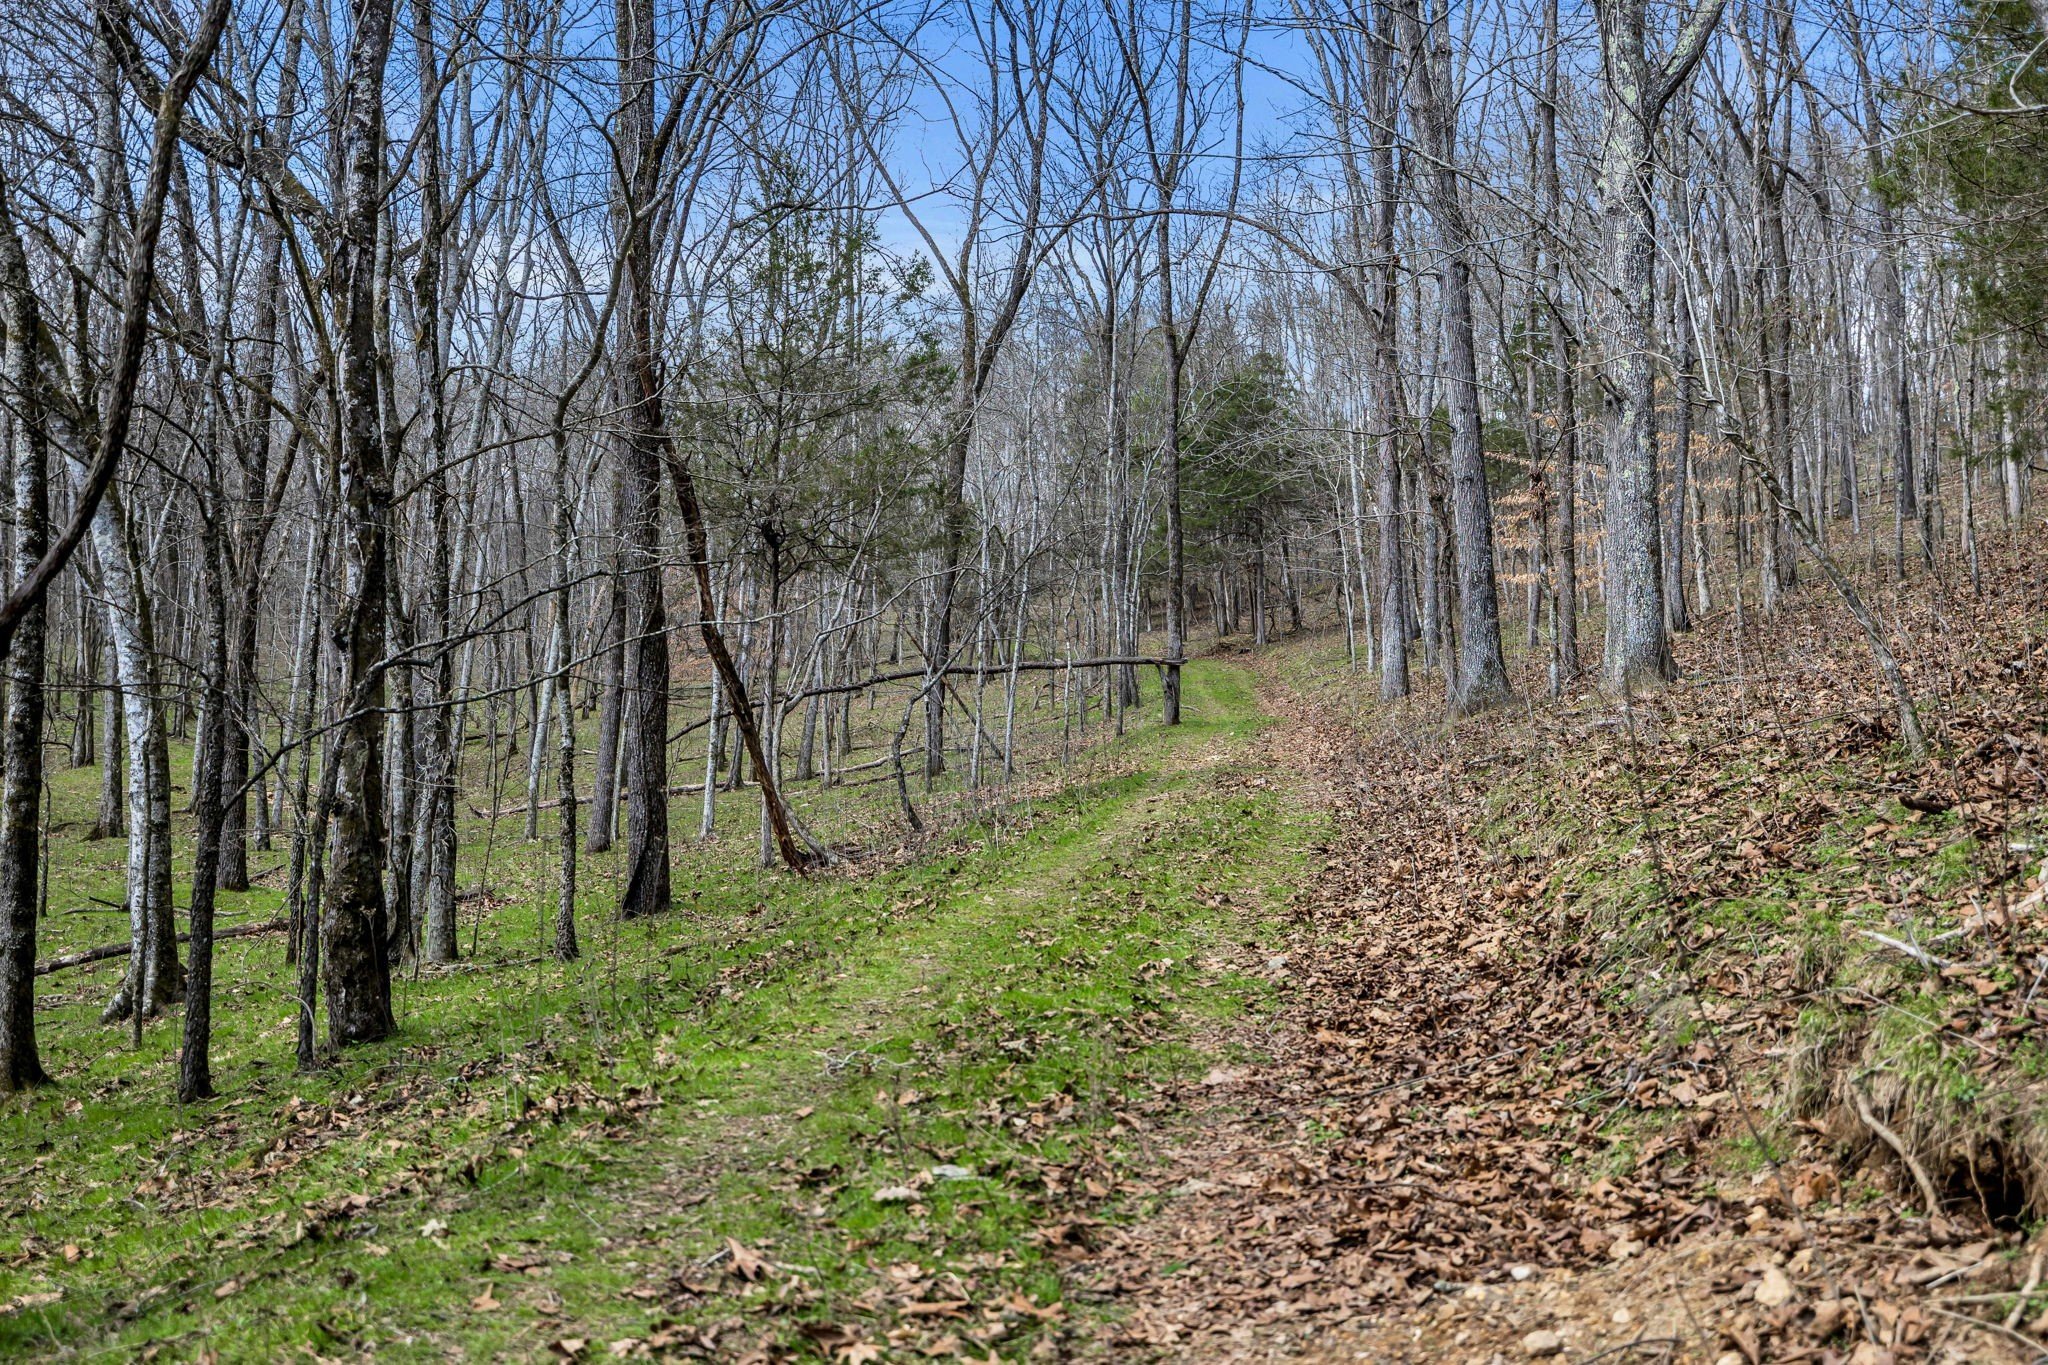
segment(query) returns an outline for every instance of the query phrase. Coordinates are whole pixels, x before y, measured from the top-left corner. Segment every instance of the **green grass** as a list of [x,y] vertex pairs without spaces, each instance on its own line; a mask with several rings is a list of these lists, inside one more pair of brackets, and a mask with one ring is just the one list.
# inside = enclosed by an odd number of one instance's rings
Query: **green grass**
[[[1263,720],[1246,670],[1210,663],[1188,670],[1188,723],[1175,732],[1147,725],[1091,750],[1071,782],[1001,806],[886,870],[802,879],[753,867],[752,810],[729,798],[720,841],[676,850],[677,911],[654,922],[612,922],[610,855],[586,860],[583,961],[565,966],[543,956],[553,845],[519,840],[518,819],[465,825],[461,885],[479,883],[488,844],[490,898],[464,907],[465,963],[398,983],[399,1036],[306,1077],[292,1071],[293,1000],[275,937],[221,945],[215,1104],[181,1110],[170,1101],[175,1021],[153,1023],[139,1051],[95,1020],[119,963],[48,977],[38,1025],[58,1086],[0,1107],[1,1195],[10,1209],[0,1247],[0,1354],[269,1358],[290,1352],[539,1357],[561,1338],[605,1344],[710,1330],[720,1353],[761,1337],[821,1352],[835,1341],[951,1334],[1003,1353],[1089,1310],[1066,1299],[1052,1225],[1119,1216],[1118,1171],[1165,1079],[1203,1066],[1200,1024],[1262,1007],[1262,986],[1225,965],[1230,944],[1274,941],[1273,916],[1321,830],[1285,786],[1237,782]],[[52,906],[119,897],[121,846],[57,840]],[[835,796],[845,823],[881,825],[891,796],[879,785]],[[752,1285],[707,1263],[730,1239],[777,1265]],[[43,951],[120,936],[119,917],[78,916]],[[969,1304],[956,1316],[905,1318],[906,1282]],[[93,773],[60,774],[59,812],[90,810]],[[276,914],[273,889],[225,899],[223,919]],[[875,1191],[907,1184],[915,1201],[879,1204]],[[931,1179],[939,1165],[967,1167],[971,1179]]]

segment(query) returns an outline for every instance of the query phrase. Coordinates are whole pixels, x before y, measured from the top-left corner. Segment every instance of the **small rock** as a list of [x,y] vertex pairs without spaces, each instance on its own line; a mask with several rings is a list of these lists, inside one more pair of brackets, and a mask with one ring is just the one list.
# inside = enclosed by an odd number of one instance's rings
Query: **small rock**
[[1519,1264],[1510,1267],[1509,1271],[1511,1278],[1517,1282],[1525,1282],[1533,1277],[1535,1273],[1534,1267],[1524,1264]]
[[1737,1352],[1730,1351],[1724,1353],[1715,1359],[1714,1365],[1748,1365],[1747,1358]]
[[942,1164],[932,1167],[930,1173],[935,1180],[950,1181],[960,1181],[974,1179],[976,1175],[972,1169],[954,1164]]
[[1611,1315],[1611,1321],[1617,1325],[1626,1326],[1633,1321],[1634,1316],[1631,1310],[1625,1306],[1615,1309]]
[[1522,1340],[1522,1346],[1526,1355],[1532,1358],[1542,1358],[1560,1354],[1563,1348],[1563,1340],[1557,1332],[1546,1330],[1538,1330],[1528,1333]]
[[1783,1270],[1774,1265],[1766,1265],[1763,1269],[1762,1278],[1757,1286],[1754,1297],[1757,1304],[1766,1308],[1777,1308],[1789,1302],[1793,1296],[1793,1286]]

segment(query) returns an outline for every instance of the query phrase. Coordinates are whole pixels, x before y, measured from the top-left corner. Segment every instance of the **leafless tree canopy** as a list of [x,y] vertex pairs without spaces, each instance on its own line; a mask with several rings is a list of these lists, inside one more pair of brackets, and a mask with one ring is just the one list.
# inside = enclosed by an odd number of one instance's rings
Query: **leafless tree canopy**
[[1770,615],[1808,580],[1858,620],[1915,746],[1918,708],[1850,567],[1904,578],[2029,505],[2044,323],[2039,200],[1994,193],[2035,150],[2031,15],[1983,3],[1705,0],[973,0],[969,3],[635,0],[585,8],[514,0],[92,0],[83,6],[8,0],[0,38],[0,439],[8,474],[4,791],[0,791],[0,1090],[41,1083],[33,1009],[46,763],[100,761],[99,834],[127,839],[128,973],[105,1013],[136,1032],[183,998],[182,1095],[207,1096],[214,894],[248,888],[253,850],[277,850],[299,983],[298,1060],[392,1032],[394,971],[461,957],[457,823],[478,765],[525,795],[513,817],[556,850],[552,952],[576,956],[579,855],[619,848],[618,914],[658,916],[721,798],[759,804],[759,858],[807,876],[850,852],[818,802],[857,773],[889,783],[897,834],[925,828],[935,793],[1006,791],[1017,780],[1019,708],[1055,708],[1065,731],[1154,708],[1178,724],[1188,656],[1333,620],[1378,693],[1473,714],[1531,694],[1654,689],[1676,677],[1671,636],[1717,605]]

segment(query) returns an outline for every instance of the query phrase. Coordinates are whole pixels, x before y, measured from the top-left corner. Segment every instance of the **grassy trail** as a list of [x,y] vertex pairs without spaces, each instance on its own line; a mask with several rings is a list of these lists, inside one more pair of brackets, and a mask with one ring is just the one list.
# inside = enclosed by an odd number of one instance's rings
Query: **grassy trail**
[[[219,974],[240,984],[222,1042],[225,1102],[179,1115],[167,1104],[168,1028],[138,1054],[107,1033],[71,1062],[65,1086],[0,1114],[0,1142],[18,1156],[0,1176],[0,1197],[23,1212],[0,1235],[0,1354],[268,1358],[291,1352],[400,1358],[640,1354],[691,1347],[721,1360],[761,1348],[829,1358],[932,1348],[1019,1359],[1058,1332],[1089,1334],[1088,1308],[1068,1299],[1060,1268],[1072,1229],[1123,1215],[1118,1171],[1141,1147],[1163,1081],[1212,1064],[1194,1045],[1199,1024],[1262,1008],[1263,986],[1220,965],[1230,944],[1278,942],[1274,920],[1319,831],[1319,818],[1259,768],[1262,716],[1248,670],[1214,662],[1189,669],[1186,726],[1142,729],[1094,752],[1091,776],[1012,810],[1004,837],[973,829],[917,861],[875,874],[802,882],[715,859],[678,858],[679,912],[652,926],[589,921],[589,956],[568,968],[534,957],[546,857],[533,851],[528,894],[496,909],[469,964],[407,985],[404,1036],[309,1078],[288,1073],[286,1024],[250,1002],[284,988],[275,945],[237,944]],[[67,1038],[81,1031],[91,986],[51,1009]]]

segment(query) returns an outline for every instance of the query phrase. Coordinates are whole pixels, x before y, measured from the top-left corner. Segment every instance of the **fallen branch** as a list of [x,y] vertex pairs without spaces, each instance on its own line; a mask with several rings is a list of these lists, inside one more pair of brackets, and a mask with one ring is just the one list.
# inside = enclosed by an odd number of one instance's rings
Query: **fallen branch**
[[1955,965],[1953,961],[1929,952],[1925,949],[1873,930],[1865,929],[1860,931],[1862,936],[1905,955],[1931,970],[1938,970]]
[[2044,1249],[2037,1249],[2031,1260],[2029,1272],[2017,1298],[2003,1321],[2004,1327],[2009,1330],[2017,1328],[2029,1303],[2042,1281]]
[[1058,671],[1073,668],[1144,666],[1166,668],[1177,662],[1169,658],[1148,656],[1107,656],[1081,659],[1024,660],[1001,666],[952,665],[940,670],[910,669],[874,675],[858,681],[814,687],[790,694],[785,700],[789,705],[813,697],[857,692],[894,682],[931,679],[937,676],[996,676],[1008,672]]
[[2029,1359],[2037,1359],[2040,1351],[2040,1343],[2014,1329],[1967,1314],[1953,1311],[1930,1303],[1929,1307],[1933,1312],[1961,1323],[1972,1326],[2022,1345],[2031,1353]]
[[[473,802],[464,802],[472,816],[478,819],[508,819],[525,814],[529,808],[525,802],[511,808],[484,809]],[[673,796],[701,793],[703,784],[699,783],[672,784],[667,789],[668,795]],[[534,803],[532,809],[539,811],[549,811],[559,809],[562,802],[557,798]],[[755,786],[751,781],[742,781],[735,790],[743,790]]]
[[[73,967],[127,956],[131,950],[131,944],[124,942],[97,947],[55,957],[37,966],[35,975],[42,976]],[[284,930],[289,924],[288,918],[282,917],[258,923],[219,929],[212,936],[217,940],[245,937]],[[189,942],[189,933],[179,933],[178,942]]]

